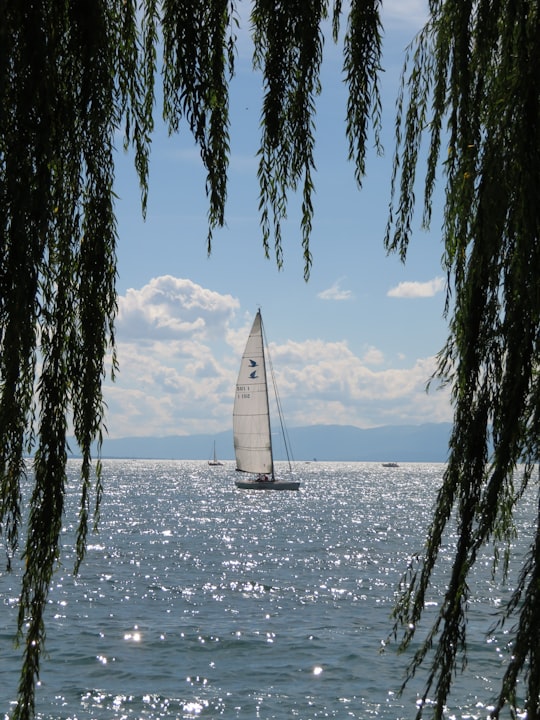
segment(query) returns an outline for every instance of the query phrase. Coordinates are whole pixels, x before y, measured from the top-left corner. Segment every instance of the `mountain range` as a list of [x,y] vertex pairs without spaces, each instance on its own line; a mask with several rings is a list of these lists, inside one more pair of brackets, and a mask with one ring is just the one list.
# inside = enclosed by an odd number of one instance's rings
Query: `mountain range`
[[[430,423],[419,425],[401,425],[385,426],[367,429],[344,425],[319,425],[291,428],[288,433],[295,460],[348,461],[445,462],[448,454],[448,443],[452,425],[448,423]],[[105,438],[102,449],[102,458],[181,459],[210,459],[215,441],[217,457],[221,460],[232,460],[234,456],[232,431],[226,431],[216,434],[202,434],[186,436]],[[286,459],[284,447],[275,437],[274,453],[276,461]]]

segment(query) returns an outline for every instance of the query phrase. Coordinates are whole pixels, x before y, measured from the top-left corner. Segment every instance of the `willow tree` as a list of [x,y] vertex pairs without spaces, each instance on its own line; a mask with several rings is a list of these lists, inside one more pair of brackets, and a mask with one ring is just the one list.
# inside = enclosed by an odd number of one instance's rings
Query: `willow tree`
[[[145,213],[157,70],[162,72],[164,118],[172,134],[187,126],[196,140],[207,175],[209,252],[214,229],[224,223],[229,146],[228,86],[233,76],[238,15],[234,0],[141,0],[94,0],[23,2],[0,1],[0,60],[0,524],[9,562],[17,554],[22,527],[26,532],[18,630],[24,653],[15,719],[34,715],[34,690],[45,640],[44,611],[51,579],[60,555],[59,537],[63,519],[68,431],[81,449],[80,500],[75,573],[84,557],[89,524],[97,522],[102,491],[99,462],[93,463],[92,449],[104,430],[103,378],[116,369],[114,342],[116,260],[114,198],[115,140],[123,134],[125,148],[133,148]],[[396,624],[405,623],[404,648],[418,625],[444,530],[455,508],[460,532],[447,593],[439,617],[408,671],[412,675],[436,646],[425,697],[436,683],[435,714],[440,717],[465,640],[467,577],[483,544],[510,535],[512,515],[538,454],[538,404],[536,346],[539,328],[540,292],[535,276],[539,264],[539,2],[515,0],[429,1],[429,21],[413,46],[399,101],[393,203],[386,244],[405,258],[411,231],[420,143],[425,133],[430,140],[426,179],[424,223],[428,224],[437,166],[444,155],[446,201],[443,246],[453,300],[448,342],[440,353],[439,376],[452,384],[455,416],[448,464],[420,568],[411,577],[396,611]],[[262,73],[264,90],[258,172],[263,250],[281,265],[281,231],[290,193],[302,197],[301,231],[307,280],[311,262],[309,243],[313,215],[314,119],[327,19],[337,42],[343,25],[344,76],[350,90],[344,124],[358,185],[363,181],[367,136],[372,126],[378,144],[380,105],[377,81],[381,63],[380,0],[352,0],[345,15],[339,0],[253,0],[251,10],[255,71]],[[539,671],[539,540],[535,539],[507,613],[517,612],[519,624],[497,711],[508,701],[512,704],[520,675],[526,676],[528,718],[538,717]],[[28,452],[33,453],[33,488],[27,509],[21,505]],[[516,489],[513,479],[517,461],[526,461],[526,474]]]
[[[411,231],[415,176],[421,139],[425,135],[429,145],[425,186],[424,222],[428,224],[437,164],[443,159],[446,187],[443,233],[444,258],[453,305],[446,344],[439,354],[438,375],[451,384],[454,413],[447,468],[438,496],[423,556],[411,564],[395,614],[398,626],[405,626],[401,647],[409,646],[419,623],[445,529],[451,520],[456,523],[456,546],[445,593],[436,620],[409,665],[409,678],[429,658],[429,675],[423,701],[434,691],[434,717],[441,718],[455,670],[466,660],[466,613],[470,598],[469,579],[481,549],[491,543],[501,543],[509,550],[514,531],[513,516],[540,456],[540,4],[529,0],[459,0],[455,2],[430,1],[431,17],[411,50],[410,71],[404,77],[398,133],[401,154],[396,156],[394,176],[398,210],[391,222],[386,240],[388,247],[405,255]],[[529,553],[500,622],[514,620],[509,647],[509,660],[492,717],[497,717],[506,703],[515,714],[518,699],[529,720],[540,718],[540,507]],[[523,680],[520,699],[516,695],[517,684]]]

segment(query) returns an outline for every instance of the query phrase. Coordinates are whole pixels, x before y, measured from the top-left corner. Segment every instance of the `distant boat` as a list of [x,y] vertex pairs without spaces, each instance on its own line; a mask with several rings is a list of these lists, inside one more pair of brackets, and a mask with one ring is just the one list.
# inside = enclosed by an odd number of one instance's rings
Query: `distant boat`
[[[264,336],[261,313],[259,309],[254,320],[242,359],[237,382],[233,413],[233,430],[236,461],[236,470],[245,473],[251,473],[254,477],[235,481],[236,487],[242,489],[273,490],[299,490],[300,482],[295,480],[277,479],[275,475],[271,432]],[[279,398],[272,369],[269,363],[276,399],[281,429],[289,463],[289,472],[292,472],[288,441],[282,416]]]
[[395,468],[399,467],[398,463],[394,462],[386,462],[381,464],[383,465],[381,466],[391,468]]
[[224,464],[217,459],[215,442],[214,440],[213,450],[213,454],[212,459],[209,460],[208,463],[209,466],[221,466]]

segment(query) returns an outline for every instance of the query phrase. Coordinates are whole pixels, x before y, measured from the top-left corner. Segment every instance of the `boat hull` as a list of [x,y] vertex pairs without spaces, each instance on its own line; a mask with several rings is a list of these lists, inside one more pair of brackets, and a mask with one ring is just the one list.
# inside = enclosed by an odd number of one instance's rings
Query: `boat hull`
[[240,489],[265,490],[299,490],[300,485],[300,481],[265,481],[251,480],[245,479],[247,480],[236,480],[235,483],[236,487]]

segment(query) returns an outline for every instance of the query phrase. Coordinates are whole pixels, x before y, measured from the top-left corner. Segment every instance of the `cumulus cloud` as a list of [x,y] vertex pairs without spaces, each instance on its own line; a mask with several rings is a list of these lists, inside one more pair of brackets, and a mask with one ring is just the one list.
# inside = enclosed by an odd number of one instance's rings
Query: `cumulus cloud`
[[125,296],[119,297],[119,308],[117,326],[123,337],[136,337],[170,339],[206,339],[210,332],[220,332],[239,305],[238,301],[229,295],[223,295],[205,288],[190,280],[172,277],[168,275],[153,279],[140,290],[128,289]]
[[425,282],[411,281],[399,283],[397,286],[389,290],[387,294],[389,297],[408,298],[421,298],[432,297],[444,289],[445,283],[443,277],[438,277]]
[[399,22],[401,26],[404,24],[410,27],[421,27],[427,21],[429,14],[428,4],[426,0],[387,0],[383,5],[383,21]]
[[[108,409],[106,422],[111,437],[212,433],[231,428],[233,397],[239,362],[253,316],[240,311],[237,298],[207,289],[189,280],[165,276],[154,279],[142,288],[129,290],[119,301],[120,311],[117,324],[117,347],[120,370],[115,384],[106,383],[105,394]],[[392,367],[378,348],[369,345],[360,356],[353,352],[346,338],[339,342],[327,342],[321,339],[308,339],[302,342],[270,343],[270,355],[289,427],[310,424],[346,424],[368,427],[384,424],[418,423],[451,419],[448,391],[426,393],[426,384],[436,368],[435,358],[419,358],[408,367]]]
[[417,359],[411,367],[376,369],[368,366],[364,358],[356,357],[345,343],[304,343],[295,348],[297,356],[301,352],[306,362],[292,364],[277,371],[278,383],[282,397],[287,397],[286,408],[294,419],[290,426],[316,423],[335,424],[348,424],[366,427],[388,424],[419,424],[425,422],[449,421],[451,417],[448,392],[433,390],[427,394],[426,386],[436,367],[435,357]]
[[230,339],[239,306],[238,299],[208,289],[190,280],[171,276],[154,278],[140,289],[129,289],[119,300],[119,310],[116,325],[118,358],[120,369],[116,383],[107,387],[108,425],[111,436],[138,435],[162,435],[210,432],[222,429],[225,417],[229,414],[234,377]]
[[331,287],[318,293],[317,297],[323,300],[333,300],[337,301],[348,300],[353,298],[353,293],[349,290],[343,290],[341,287],[341,280],[337,280]]
[[369,347],[366,351],[363,356],[363,360],[366,364],[371,366],[375,365],[379,366],[383,364],[384,360],[384,354],[380,350],[375,347]]

